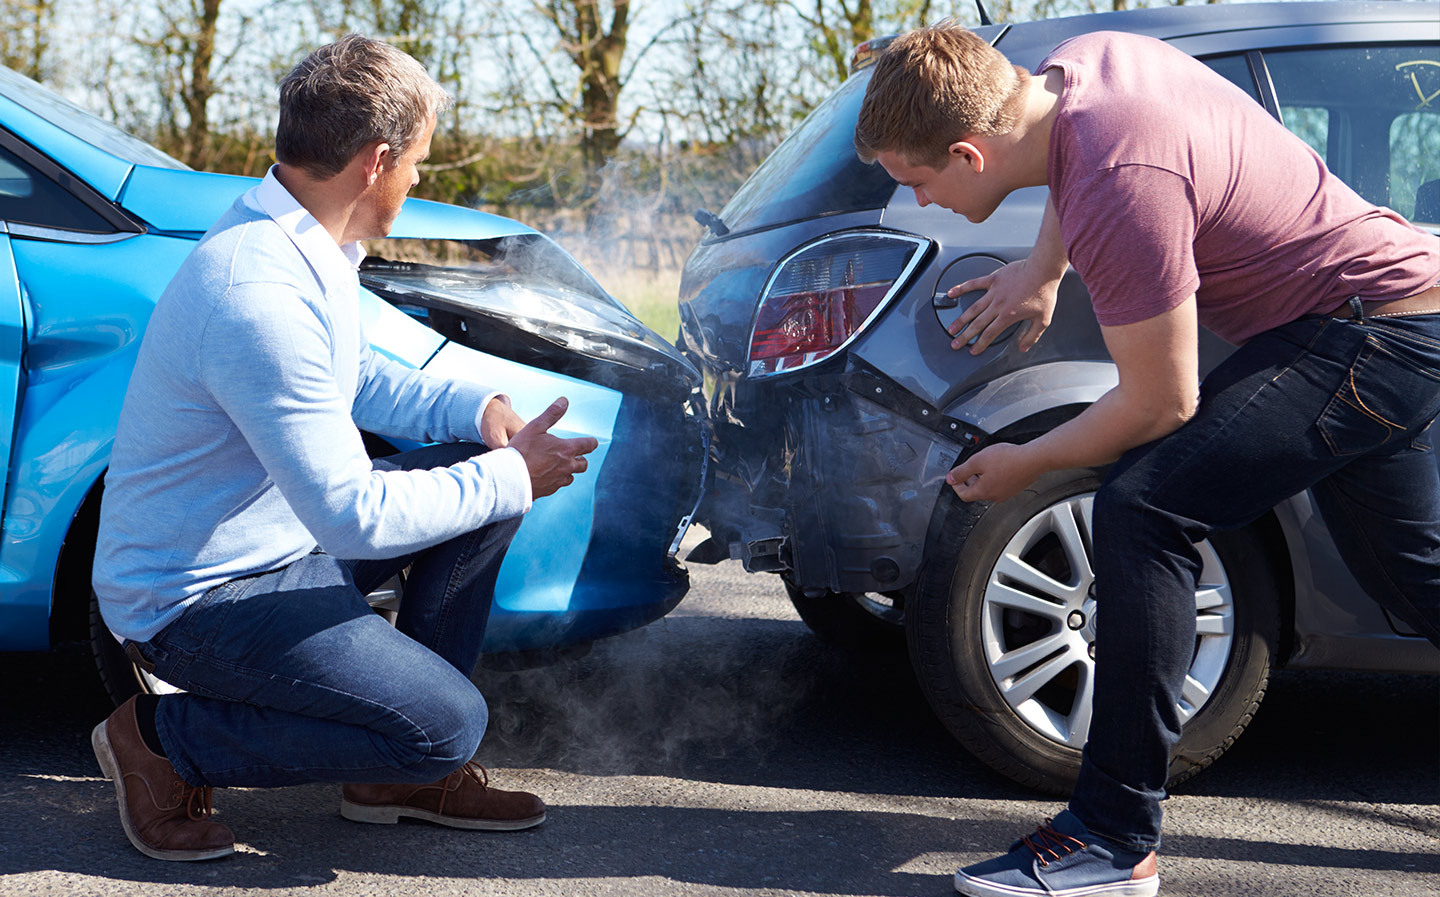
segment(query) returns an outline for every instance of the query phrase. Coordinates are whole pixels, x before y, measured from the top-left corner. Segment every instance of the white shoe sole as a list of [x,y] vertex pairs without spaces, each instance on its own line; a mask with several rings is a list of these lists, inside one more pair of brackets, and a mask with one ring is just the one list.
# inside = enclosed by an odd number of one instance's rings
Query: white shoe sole
[[167,850],[155,848],[144,842],[135,831],[129,814],[124,779],[119,770],[118,761],[108,740],[106,722],[102,722],[92,730],[91,742],[94,753],[104,775],[115,783],[120,819],[124,833],[135,848],[145,855],[159,860],[184,862],[214,859],[234,854],[233,844],[226,847],[203,850]]
[[1156,874],[1142,879],[1048,891],[1037,888],[1006,886],[974,878],[957,871],[954,878],[954,885],[957,892],[966,897],[1154,897],[1158,894],[1159,878]]

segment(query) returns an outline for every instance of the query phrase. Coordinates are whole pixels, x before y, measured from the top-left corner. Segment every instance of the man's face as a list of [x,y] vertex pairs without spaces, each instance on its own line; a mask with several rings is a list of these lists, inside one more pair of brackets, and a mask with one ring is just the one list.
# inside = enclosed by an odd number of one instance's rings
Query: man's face
[[972,163],[973,159],[962,151],[955,151],[956,143],[952,148],[952,153],[939,168],[923,165],[910,165],[899,152],[887,150],[877,153],[876,160],[900,185],[913,189],[917,204],[922,207],[933,204],[962,215],[974,223],[984,221],[994,210],[1000,201],[987,195],[986,185]]
[[376,180],[367,191],[367,204],[371,217],[368,230],[373,231],[368,237],[376,238],[388,235],[408,193],[419,181],[418,165],[429,156],[432,137],[436,126],[436,118],[432,115],[424,127],[420,136],[395,162],[384,166]]

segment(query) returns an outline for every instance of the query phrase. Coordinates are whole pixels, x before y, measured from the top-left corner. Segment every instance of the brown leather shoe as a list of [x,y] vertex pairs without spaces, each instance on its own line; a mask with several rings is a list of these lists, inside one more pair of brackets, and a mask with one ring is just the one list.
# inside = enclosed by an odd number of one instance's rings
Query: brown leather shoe
[[545,821],[545,804],[535,795],[518,791],[505,791],[489,787],[486,769],[472,761],[441,781],[425,785],[397,784],[347,784],[343,786],[341,815],[353,821],[394,825],[403,816],[456,828],[480,830],[516,830],[530,828]]
[[136,720],[135,699],[131,698],[92,731],[92,747],[103,773],[115,782],[122,826],[131,843],[145,855],[162,860],[191,861],[217,858],[234,853],[234,834],[225,826],[211,820],[211,788],[190,786],[176,772],[167,759],[152,752],[144,743]]

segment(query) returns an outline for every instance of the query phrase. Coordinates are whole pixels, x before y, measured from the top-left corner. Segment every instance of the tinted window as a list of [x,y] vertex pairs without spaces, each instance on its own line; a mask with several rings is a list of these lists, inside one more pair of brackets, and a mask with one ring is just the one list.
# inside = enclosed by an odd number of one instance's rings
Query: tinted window
[[[1440,195],[1440,46],[1418,45],[1323,48],[1266,52],[1265,57],[1285,125],[1316,150],[1332,170],[1369,201],[1392,208],[1408,217],[1434,223],[1437,214],[1423,198],[1431,194]],[[1423,199],[1417,210],[1417,195]]]
[[1252,75],[1248,63],[1243,55],[1234,55],[1204,59],[1205,64],[1217,73],[1245,91],[1253,99],[1260,102]]
[[4,147],[0,147],[0,220],[11,222],[74,230],[97,232],[109,232],[113,230],[103,219],[81,201],[23,161]]
[[884,207],[897,186],[881,166],[862,163],[855,153],[853,142],[855,124],[869,78],[868,68],[850,77],[840,89],[812,112],[790,136],[773,152],[724,207],[720,216],[731,230],[751,229],[819,215]]

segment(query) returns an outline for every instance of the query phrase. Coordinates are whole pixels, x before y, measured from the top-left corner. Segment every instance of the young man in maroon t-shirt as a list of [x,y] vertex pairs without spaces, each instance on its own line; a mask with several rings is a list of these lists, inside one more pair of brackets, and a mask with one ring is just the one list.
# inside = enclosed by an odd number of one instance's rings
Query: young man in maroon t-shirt
[[[1107,612],[1098,630],[1093,718],[1071,807],[1004,856],[957,872],[956,889],[970,895],[1154,895],[1158,889],[1155,858],[1170,750],[1181,733],[1176,707],[1195,641],[1196,543],[1216,531],[1244,526],[1290,495],[1310,488],[1347,564],[1373,599],[1440,645],[1440,477],[1424,435],[1440,404],[1440,240],[1362,199],[1329,172],[1319,157],[1243,92],[1183,53],[1149,37],[1094,33],[1059,45],[1031,77],[961,26],[946,23],[897,38],[877,63],[857,124],[855,143],[861,158],[877,161],[923,205],[935,203],[980,223],[1016,188],[1048,184],[1052,194],[1031,256],[951,291],[989,290],[952,328],[957,350],[977,335],[976,353],[1017,320],[1030,322],[1020,348],[1031,347],[1051,320],[1061,275],[1072,263],[1087,286],[1120,383],[1075,419],[1024,445],[993,444],[956,466],[947,479],[962,500],[1006,501],[1050,470],[1113,465],[1094,503],[1096,594]],[[1200,384],[1197,339],[1200,324],[1240,347]]]

